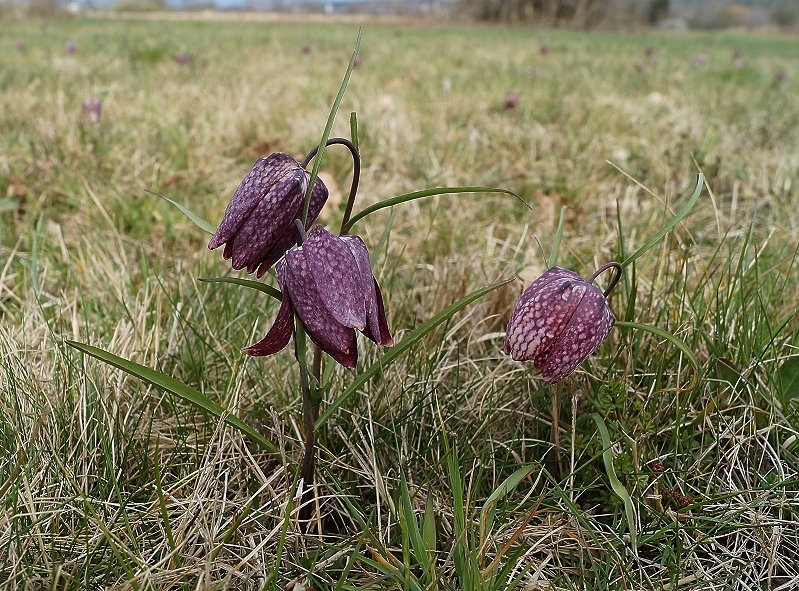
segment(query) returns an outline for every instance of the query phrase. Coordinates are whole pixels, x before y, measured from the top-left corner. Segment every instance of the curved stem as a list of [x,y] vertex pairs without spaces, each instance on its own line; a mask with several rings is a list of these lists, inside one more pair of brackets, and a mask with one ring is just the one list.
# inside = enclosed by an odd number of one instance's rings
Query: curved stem
[[[353,158],[353,177],[341,227],[340,234],[348,223],[351,215],[359,183],[361,163],[358,150],[354,143],[347,139],[337,137],[328,139],[324,146],[339,144],[346,146],[349,150]],[[319,146],[315,146],[300,163],[301,168],[305,168],[316,155],[319,150]],[[307,219],[307,206],[304,212],[304,218]]]
[[301,246],[307,238],[303,222],[299,218],[294,220],[295,231],[297,246]]
[[617,262],[610,262],[601,267],[593,274],[589,280],[590,284],[601,274],[610,268],[614,268],[616,272],[612,278],[608,286],[603,293],[606,298],[615,288],[621,278],[623,268],[621,264]]

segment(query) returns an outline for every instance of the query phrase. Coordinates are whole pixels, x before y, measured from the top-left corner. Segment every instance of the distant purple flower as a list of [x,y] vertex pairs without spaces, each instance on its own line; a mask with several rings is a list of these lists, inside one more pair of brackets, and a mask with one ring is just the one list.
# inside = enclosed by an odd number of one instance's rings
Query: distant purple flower
[[549,52],[549,47],[545,44],[540,42],[539,47],[539,54],[543,56],[546,56]]
[[645,54],[647,57],[651,57],[655,52],[655,48],[653,46],[649,46],[645,48]]
[[356,330],[362,331],[365,336],[381,345],[390,346],[394,343],[388,327],[381,291],[371,271],[368,249],[358,236],[337,237],[320,226],[315,226],[302,245],[287,252],[284,259],[276,265],[275,271],[283,297],[275,322],[263,340],[242,350],[247,354],[255,356],[271,355],[283,349],[289,342],[294,325],[293,319],[296,314],[312,341],[336,361],[348,369],[354,369],[357,364],[357,349]]
[[784,84],[788,79],[788,72],[785,70],[780,70],[776,75],[775,79],[777,84]]
[[[267,157],[259,158],[234,193],[217,230],[207,246],[211,250],[225,244],[223,255],[225,259],[232,259],[232,268],[237,269],[246,268],[248,273],[256,271],[259,278],[295,244],[294,220],[302,216],[305,195],[310,176],[291,155],[283,153],[274,153]],[[317,178],[312,193],[306,229],[315,221],[328,197],[328,191],[321,179]]]
[[77,49],[77,48],[74,42],[70,41],[68,41],[65,45],[65,51],[66,53],[71,55],[76,53]]
[[84,100],[82,107],[83,114],[91,123],[96,124],[100,122],[102,113],[102,103],[101,99],[95,96],[92,96]]
[[695,63],[696,67],[704,67],[707,63],[707,56],[704,54],[699,54],[696,58]]
[[504,109],[513,109],[517,107],[520,101],[520,97],[518,93],[513,91],[508,91],[505,95]]
[[187,64],[190,60],[190,57],[187,53],[183,52],[179,52],[174,55],[174,61],[178,64],[183,65]]
[[305,54],[309,54],[312,52],[312,48],[310,45],[306,44],[301,49],[301,53]]
[[644,72],[646,68],[646,64],[642,61],[637,61],[634,66],[637,72]]
[[15,47],[17,51],[23,51],[25,48],[25,43],[22,41],[18,41],[15,43]]
[[[615,323],[615,317],[607,305],[606,294],[576,273],[557,267],[552,267],[537,279],[523,292],[509,320],[504,343],[504,351],[517,361],[533,361],[535,368],[548,383],[556,383],[569,376],[605,339]],[[611,266],[616,266],[617,273],[606,293],[613,289],[620,275],[620,266],[615,262],[601,268],[590,280]]]

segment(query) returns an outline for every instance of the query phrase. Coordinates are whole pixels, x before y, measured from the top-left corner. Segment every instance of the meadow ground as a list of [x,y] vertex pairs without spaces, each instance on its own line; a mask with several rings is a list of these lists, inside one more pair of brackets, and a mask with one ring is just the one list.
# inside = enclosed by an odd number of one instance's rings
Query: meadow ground
[[[532,210],[505,195],[438,196],[367,217],[354,228],[370,247],[396,341],[467,293],[518,273],[521,279],[482,298],[423,339],[336,409],[319,433],[316,514],[308,533],[297,523],[296,467],[302,454],[299,390],[291,352],[251,359],[239,350],[263,337],[278,309],[274,301],[253,290],[197,278],[242,275],[205,247],[209,237],[148,190],[166,195],[217,224],[231,194],[257,157],[279,149],[300,156],[317,143],[359,33],[356,24],[76,20],[3,22],[0,39],[0,589],[794,589],[799,587],[799,381],[796,260],[799,236],[799,43],[795,38],[716,33],[616,35],[483,27],[364,24],[360,56],[332,133],[349,136],[349,112],[357,112],[363,167],[358,208],[383,198],[433,186],[476,185],[504,187],[526,198]],[[561,206],[567,206],[559,263],[586,276],[607,261],[625,259],[681,206],[701,169],[708,184],[692,213],[626,273],[609,302],[619,320],[649,324],[679,337],[701,363],[697,376],[684,353],[657,334],[621,327],[556,391],[558,420],[553,421],[552,390],[526,365],[501,354],[503,329],[519,294],[545,268]],[[271,454],[205,411],[66,346],[65,339],[89,343],[173,376],[240,416],[278,446]],[[345,150],[330,148],[321,169],[343,190],[352,169]],[[353,381],[353,374],[330,365],[329,402]],[[80,111],[88,96],[102,99],[102,120],[94,125]],[[385,354],[365,340],[359,344],[363,368]],[[333,226],[343,214],[333,203],[322,215]],[[507,91],[519,93],[518,106],[504,109]],[[549,454],[554,422],[561,453]]]

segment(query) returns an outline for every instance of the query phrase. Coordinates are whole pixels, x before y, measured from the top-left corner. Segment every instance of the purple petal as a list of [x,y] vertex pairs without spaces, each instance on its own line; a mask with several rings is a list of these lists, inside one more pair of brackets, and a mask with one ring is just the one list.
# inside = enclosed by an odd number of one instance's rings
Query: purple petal
[[361,330],[366,326],[366,299],[358,265],[352,253],[345,242],[320,226],[316,226],[311,231],[302,247],[291,252],[292,257],[289,263],[293,271],[295,260],[302,255],[308,268],[311,282],[315,285],[318,296],[334,319],[344,326]]
[[296,217],[305,192],[306,180],[303,171],[298,169],[274,184],[233,237],[233,248],[232,265],[234,269],[248,268],[248,272],[254,271],[262,258],[268,253],[285,229],[290,226]]
[[[283,256],[289,248],[293,247],[296,243],[296,234],[294,226],[292,222],[285,230],[278,241],[262,259],[257,270],[257,278],[263,276],[269,268]],[[328,197],[328,190],[321,179],[317,178],[312,192],[307,221],[305,227],[307,232],[319,215]],[[297,215],[298,219],[302,211],[302,204]],[[310,173],[306,172],[306,178],[310,179]]]
[[286,268],[286,293],[290,297],[296,313],[310,337],[321,349],[347,368],[354,369],[357,362],[357,342],[354,328],[340,324],[332,314],[317,287],[313,273],[316,267],[309,262],[304,250],[311,239],[309,235],[309,240],[301,247],[287,252],[284,260]]
[[250,216],[261,201],[266,197],[273,185],[286,176],[294,169],[302,170],[294,158],[286,153],[275,153],[267,157],[257,159],[251,170],[242,181],[229,202],[222,220],[216,232],[209,242],[208,249],[214,249],[231,239]]
[[554,383],[563,380],[575,370],[607,337],[616,320],[609,308],[605,296],[597,287],[588,284],[588,289],[574,314],[557,341],[540,364],[536,358],[535,366],[547,383]]
[[264,356],[276,353],[284,348],[288,343],[291,337],[294,326],[294,312],[290,299],[286,293],[285,288],[285,270],[284,265],[278,265],[276,272],[281,289],[283,292],[283,298],[276,318],[266,337],[257,343],[241,350],[245,353],[254,356]]
[[557,267],[552,267],[532,283],[522,294],[510,318],[505,336],[504,351],[517,361],[535,360],[536,365],[544,359],[570,321],[584,295],[589,284],[576,273]]
[[385,314],[381,292],[371,270],[370,259],[367,248],[360,237],[353,235],[348,235],[340,238],[349,248],[357,263],[362,288],[365,295],[365,301],[367,320],[367,324],[364,330],[364,335],[380,345],[389,346],[393,345],[393,339],[390,334]]

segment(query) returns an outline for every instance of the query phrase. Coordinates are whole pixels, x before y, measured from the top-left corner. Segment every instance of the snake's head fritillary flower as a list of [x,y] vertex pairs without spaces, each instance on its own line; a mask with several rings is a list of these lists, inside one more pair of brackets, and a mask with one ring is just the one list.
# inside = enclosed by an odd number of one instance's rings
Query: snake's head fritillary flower
[[[214,235],[208,245],[211,250],[225,244],[223,255],[225,259],[232,259],[232,268],[237,269],[246,268],[248,273],[256,272],[259,278],[287,252],[296,242],[293,221],[301,216],[310,176],[291,155],[283,153],[276,153],[258,159],[236,190]],[[312,193],[306,225],[308,229],[318,216],[328,196],[328,190],[322,181],[317,177]]]
[[102,103],[101,99],[95,96],[88,97],[90,98],[85,99],[82,105],[82,110],[83,114],[91,123],[96,124],[100,123],[102,112]]
[[[607,337],[616,320],[607,303],[606,294],[612,290],[620,275],[621,267],[616,262],[601,268],[588,282],[575,272],[557,267],[552,267],[532,283],[522,294],[511,316],[505,336],[504,351],[517,361],[533,361],[535,368],[547,383],[556,383],[568,377]],[[618,273],[605,293],[589,282],[610,266],[615,266]]]
[[263,340],[244,349],[245,353],[255,356],[271,355],[283,349],[289,342],[293,328],[293,319],[296,314],[312,341],[339,363],[349,369],[355,369],[357,362],[356,330],[362,331],[364,335],[380,345],[391,346],[393,342],[386,319],[382,295],[371,270],[367,248],[358,236],[337,237],[320,226],[315,226],[301,246],[290,250],[274,269],[283,297],[275,322]]
[[507,91],[505,97],[504,108],[509,110],[517,107],[520,101],[520,96],[517,92],[511,91]]
[[75,54],[77,51],[77,47],[74,42],[71,41],[67,41],[65,45],[65,52],[70,55]]

